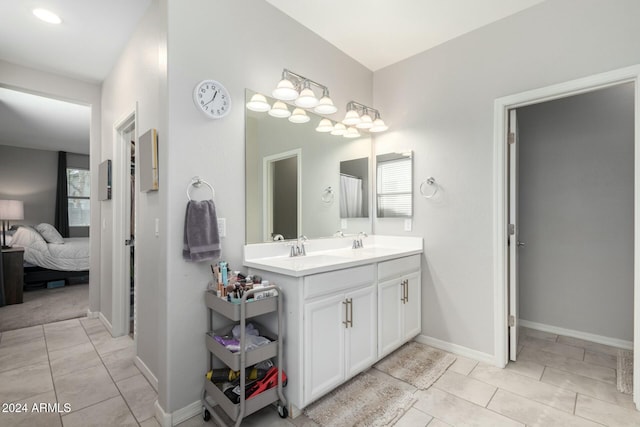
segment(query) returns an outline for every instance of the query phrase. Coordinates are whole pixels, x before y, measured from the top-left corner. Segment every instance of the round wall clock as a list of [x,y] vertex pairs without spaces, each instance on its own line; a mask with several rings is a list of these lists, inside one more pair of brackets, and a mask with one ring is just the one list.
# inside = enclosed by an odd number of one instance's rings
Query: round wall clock
[[208,117],[214,119],[218,119],[227,115],[231,109],[231,98],[226,88],[220,83],[214,80],[203,80],[195,86],[193,94],[194,101],[199,110],[203,112]]

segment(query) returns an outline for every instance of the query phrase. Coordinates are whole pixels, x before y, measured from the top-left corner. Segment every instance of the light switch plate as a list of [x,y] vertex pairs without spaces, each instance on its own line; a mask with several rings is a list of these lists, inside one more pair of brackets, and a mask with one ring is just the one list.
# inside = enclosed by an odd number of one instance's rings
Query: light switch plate
[[406,218],[404,221],[404,231],[411,231],[412,229],[412,219],[410,218]]
[[217,221],[218,225],[218,229],[219,237],[226,237],[226,218],[218,218]]
[[155,218],[155,237],[159,237],[159,218]]

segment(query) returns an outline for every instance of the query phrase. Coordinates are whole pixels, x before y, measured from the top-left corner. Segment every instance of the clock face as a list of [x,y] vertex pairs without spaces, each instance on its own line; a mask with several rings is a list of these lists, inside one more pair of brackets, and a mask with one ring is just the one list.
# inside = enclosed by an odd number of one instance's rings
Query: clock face
[[221,118],[227,115],[231,108],[231,98],[228,92],[224,86],[218,82],[213,80],[205,80],[196,85],[194,92],[194,101],[197,107],[209,118]]

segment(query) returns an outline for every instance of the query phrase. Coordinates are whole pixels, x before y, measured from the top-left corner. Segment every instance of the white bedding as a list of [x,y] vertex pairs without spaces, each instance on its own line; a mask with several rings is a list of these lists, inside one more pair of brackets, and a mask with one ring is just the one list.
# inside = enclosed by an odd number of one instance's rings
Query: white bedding
[[64,238],[64,244],[48,244],[36,230],[30,227],[20,227],[15,233],[11,241],[12,246],[19,246],[25,248],[24,259],[28,263],[52,270],[67,271],[82,271],[89,270],[90,265],[89,256],[90,251],[89,246],[89,238]]

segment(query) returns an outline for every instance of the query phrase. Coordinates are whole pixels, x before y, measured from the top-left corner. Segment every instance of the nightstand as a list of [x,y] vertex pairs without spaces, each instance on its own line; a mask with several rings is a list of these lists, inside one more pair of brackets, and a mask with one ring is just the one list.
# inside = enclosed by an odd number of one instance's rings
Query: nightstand
[[23,288],[24,274],[23,263],[24,249],[20,247],[14,247],[6,249],[2,249],[3,277],[4,284],[5,302],[6,305],[23,303]]

